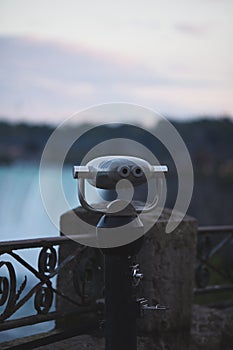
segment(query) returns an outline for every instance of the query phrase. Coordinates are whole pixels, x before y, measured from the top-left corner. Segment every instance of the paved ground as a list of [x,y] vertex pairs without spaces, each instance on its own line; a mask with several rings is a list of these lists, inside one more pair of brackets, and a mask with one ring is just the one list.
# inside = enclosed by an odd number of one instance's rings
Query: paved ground
[[[105,343],[104,339],[86,335],[81,335],[83,336],[78,336],[54,343],[46,346],[38,347],[34,350],[105,350]],[[138,343],[137,350],[147,350],[147,346],[143,340],[143,338],[138,338]]]
[[36,350],[54,350],[52,349],[59,350],[104,350],[104,339],[86,335],[80,335],[82,336],[78,336],[64,340],[48,345],[37,347]]
[[[191,342],[190,350],[233,350],[233,335],[232,331],[233,327],[233,307],[221,310],[215,309],[211,309],[202,306],[194,305],[193,312],[193,323],[191,333]],[[82,336],[78,336],[43,347],[37,348],[37,350],[91,350],[104,350],[104,339],[91,336],[84,335]],[[161,350],[165,348],[163,344],[157,344],[156,347],[154,342],[149,341],[145,338],[138,338],[138,350]]]
[[[206,307],[195,305],[194,307],[193,320],[193,324],[191,332],[191,342],[189,350],[233,350],[233,335],[232,331],[233,327],[233,307],[221,310],[215,309],[210,309]],[[36,350],[104,350],[104,339],[94,336],[83,335],[70,338],[36,348]],[[174,346],[170,347],[166,347],[164,342],[158,342],[158,339],[155,340],[147,338],[138,338],[138,350],[155,350],[174,349]],[[16,345],[18,346],[22,344],[20,348],[16,348],[24,350],[26,346],[21,342],[36,340],[34,339],[39,335],[25,338],[6,343],[1,343],[0,346],[1,350],[9,350]],[[56,334],[56,331],[45,333],[47,335]],[[187,350],[187,348],[183,349],[184,348],[178,350]]]

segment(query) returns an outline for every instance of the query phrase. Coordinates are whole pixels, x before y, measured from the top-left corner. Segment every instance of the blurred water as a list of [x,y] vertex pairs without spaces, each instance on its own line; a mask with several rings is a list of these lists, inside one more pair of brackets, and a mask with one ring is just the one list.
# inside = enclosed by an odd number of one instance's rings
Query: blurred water
[[[9,166],[0,166],[0,241],[20,239],[25,239],[51,236],[59,236],[59,231],[50,220],[43,205],[40,193],[39,184],[39,166],[32,164],[17,164]],[[49,330],[53,328],[55,322],[49,322],[20,328],[14,330],[1,332],[1,341],[7,341],[19,337]],[[65,195],[71,207],[75,207],[79,204],[77,198],[77,183],[72,177],[72,166],[63,168],[63,187]],[[24,295],[38,280],[28,271],[6,254],[0,258],[6,261],[14,261],[14,265],[17,275],[18,289],[23,280],[25,275],[29,278]],[[40,249],[27,249],[18,251],[20,256],[37,268],[37,260]],[[19,309],[11,318],[21,317],[35,313],[33,303],[35,298],[32,298],[24,307]],[[56,193],[52,188],[53,178],[56,174],[56,169],[50,168],[48,172],[48,181],[51,200],[56,207]],[[0,272],[0,276],[8,275],[3,266]],[[53,304],[51,310],[55,309]],[[0,314],[3,311],[0,307]],[[56,284],[56,279],[52,282]]]
[[[35,165],[23,164],[18,164],[7,167],[0,167],[0,225],[1,229],[0,236],[0,240],[31,238],[46,236],[55,236],[59,234],[57,229],[51,222],[42,203],[39,186],[39,167]],[[63,173],[63,182],[65,194],[72,208],[73,207],[77,206],[78,202],[77,198],[76,181],[73,180],[70,167],[65,167]],[[56,205],[56,194],[53,190],[52,186],[53,178],[56,174],[56,169],[51,168],[48,172],[48,184],[50,184],[50,195],[55,207]]]

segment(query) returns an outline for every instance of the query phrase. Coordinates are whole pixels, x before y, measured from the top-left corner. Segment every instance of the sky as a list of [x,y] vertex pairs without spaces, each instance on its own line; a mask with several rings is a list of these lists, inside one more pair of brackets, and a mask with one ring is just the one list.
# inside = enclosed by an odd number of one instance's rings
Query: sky
[[142,1],[136,0],[115,1],[109,0],[90,1],[68,0],[0,0],[0,116],[12,121],[50,122],[58,123],[79,110],[97,104],[112,102],[126,102],[138,104],[154,109],[167,116],[179,119],[185,119],[209,115],[216,116],[233,115],[233,0],[146,0]]

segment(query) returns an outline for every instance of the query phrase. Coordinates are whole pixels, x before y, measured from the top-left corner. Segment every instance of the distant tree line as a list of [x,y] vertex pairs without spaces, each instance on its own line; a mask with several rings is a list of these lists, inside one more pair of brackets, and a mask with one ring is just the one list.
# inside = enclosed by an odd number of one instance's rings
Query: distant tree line
[[[230,118],[214,119],[199,119],[191,121],[171,121],[183,139],[190,153],[194,169],[195,183],[192,201],[190,206],[189,213],[197,218],[201,224],[233,224],[233,208],[232,204],[233,192],[233,122]],[[177,180],[175,174],[176,170],[170,155],[163,145],[157,140],[154,140],[151,135],[147,134],[139,127],[132,128],[119,124],[119,126],[110,130],[106,130],[107,126],[103,127],[97,127],[91,130],[88,135],[81,137],[70,149],[65,160],[67,164],[72,164],[80,162],[85,154],[94,146],[110,135],[111,138],[118,137],[124,137],[131,138],[142,143],[151,150],[162,163],[168,164],[170,170],[167,178],[168,188],[168,192],[167,207],[173,207],[177,193]],[[54,126],[44,125],[35,125],[23,123],[14,124],[2,121],[0,124],[0,165],[9,165],[15,162],[28,162],[39,163],[44,148],[49,137],[54,130]],[[62,137],[69,138],[70,133],[74,131],[74,126],[65,130]],[[86,125],[80,125],[75,127],[85,130]]]

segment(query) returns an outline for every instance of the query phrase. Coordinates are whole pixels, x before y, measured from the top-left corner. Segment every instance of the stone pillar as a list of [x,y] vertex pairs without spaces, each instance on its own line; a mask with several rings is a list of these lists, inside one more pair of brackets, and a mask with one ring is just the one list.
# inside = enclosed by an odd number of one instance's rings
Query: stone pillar
[[[145,311],[144,317],[138,320],[138,329],[139,333],[142,337],[140,343],[140,349],[149,350],[160,350],[164,349],[169,350],[187,350],[189,345],[189,338],[192,315],[194,269],[196,250],[196,244],[197,222],[192,218],[186,216],[175,230],[175,231],[169,234],[165,234],[165,229],[171,210],[165,209],[160,219],[148,233],[146,233],[143,246],[135,261],[140,264],[140,271],[145,275],[138,289],[138,297],[143,297],[149,300],[149,305],[156,305],[157,303],[168,306],[170,309],[166,311]],[[71,262],[62,271],[58,280],[58,289],[73,299],[79,301],[79,298],[73,284],[72,271],[74,267]],[[69,233],[82,233],[80,227],[75,227],[72,218],[71,212],[68,212],[61,216],[61,232],[65,233],[67,227]],[[83,208],[78,208],[74,210],[78,215],[84,218],[95,226],[99,220],[101,215],[95,215],[88,213]],[[78,247],[78,243],[71,242],[69,245],[63,245],[60,249],[59,253],[60,261],[62,261]],[[103,270],[99,274],[92,283],[91,290],[97,284],[96,290],[99,290],[99,298],[103,297],[102,290],[99,286],[102,282]],[[96,266],[101,264],[98,249],[89,248],[89,255],[92,262],[96,260]],[[57,310],[63,310],[66,308],[72,309],[74,306],[61,298],[57,298]],[[64,322],[58,322],[59,327],[67,327],[67,320]]]
[[194,285],[194,269],[196,250],[197,222],[190,217],[186,216],[175,231],[169,234],[165,234],[165,227],[171,210],[165,209],[161,218],[149,232],[145,235],[144,244],[136,260],[140,265],[140,271],[145,275],[139,287],[139,295],[149,300],[149,305],[155,305],[158,303],[169,307],[168,311],[153,311],[149,310],[145,311],[143,318],[139,319],[138,326],[139,331],[147,337],[145,350],[154,349],[188,350],[189,340],[192,317],[193,291]]

